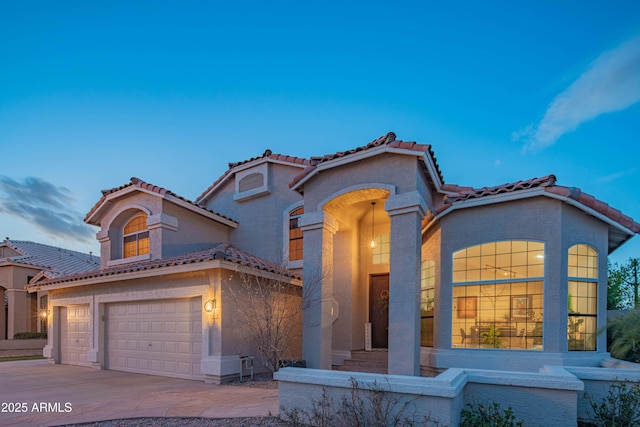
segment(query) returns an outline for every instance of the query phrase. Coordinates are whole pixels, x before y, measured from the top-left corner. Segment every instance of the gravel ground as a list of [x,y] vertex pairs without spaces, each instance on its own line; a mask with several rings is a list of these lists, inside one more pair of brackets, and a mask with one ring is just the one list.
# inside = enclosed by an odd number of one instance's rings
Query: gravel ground
[[282,421],[275,417],[260,417],[256,418],[229,418],[221,419],[199,418],[141,418],[123,419],[86,423],[66,425],[61,427],[183,427],[265,427],[275,427],[292,426],[289,423]]

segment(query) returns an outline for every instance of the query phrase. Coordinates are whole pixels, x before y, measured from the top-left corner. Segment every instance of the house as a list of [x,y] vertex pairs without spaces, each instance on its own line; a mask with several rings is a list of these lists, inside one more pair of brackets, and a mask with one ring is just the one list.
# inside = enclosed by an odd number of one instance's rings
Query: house
[[[606,322],[607,255],[640,231],[640,225],[613,208],[574,187],[559,186],[554,175],[493,187],[472,188],[445,183],[431,146],[401,141],[391,132],[363,146],[337,153],[305,159],[266,152],[261,156],[229,165],[229,169],[193,202],[133,177],[126,185],[106,191],[84,220],[100,228],[101,260],[100,270],[30,283],[29,292],[48,290],[53,330],[71,331],[70,322],[82,321],[86,326],[87,346],[75,349],[68,336],[51,334],[44,354],[57,362],[86,364],[96,367],[220,381],[239,373],[241,356],[256,356],[232,318],[240,303],[227,297],[238,283],[238,267],[253,276],[270,275],[283,282],[296,283],[302,275],[302,357],[310,368],[327,369],[344,364],[356,351],[382,349],[388,354],[387,373],[414,376],[435,374],[451,367],[535,371],[546,365],[596,366],[607,355],[605,337],[596,333]],[[148,357],[157,350],[164,359]],[[209,317],[207,301],[216,313]],[[158,327],[158,340],[150,338]]]
[[57,247],[26,241],[13,240],[6,238],[0,245],[0,300],[2,308],[0,315],[0,339],[12,339],[16,333],[27,332],[47,332],[47,325],[46,316],[46,309],[48,305],[46,292],[38,293],[27,293],[25,287],[31,280],[52,279],[80,272],[94,270],[99,267],[99,258],[95,256]]

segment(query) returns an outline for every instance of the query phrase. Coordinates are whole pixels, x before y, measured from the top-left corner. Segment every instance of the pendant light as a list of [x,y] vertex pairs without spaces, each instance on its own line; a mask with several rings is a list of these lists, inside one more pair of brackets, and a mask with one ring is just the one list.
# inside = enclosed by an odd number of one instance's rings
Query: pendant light
[[372,249],[376,246],[374,230],[374,220],[375,206],[376,202],[371,202],[372,208],[372,213],[371,232],[371,237],[370,246]]

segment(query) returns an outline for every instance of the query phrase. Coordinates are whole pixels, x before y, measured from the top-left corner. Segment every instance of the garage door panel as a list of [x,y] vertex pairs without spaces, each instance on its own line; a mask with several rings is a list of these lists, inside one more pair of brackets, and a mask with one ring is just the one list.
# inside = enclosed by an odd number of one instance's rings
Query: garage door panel
[[[107,369],[197,379],[201,379],[200,365],[202,345],[201,298],[197,298],[120,303],[110,304],[107,308]],[[123,329],[122,324],[127,325]]]

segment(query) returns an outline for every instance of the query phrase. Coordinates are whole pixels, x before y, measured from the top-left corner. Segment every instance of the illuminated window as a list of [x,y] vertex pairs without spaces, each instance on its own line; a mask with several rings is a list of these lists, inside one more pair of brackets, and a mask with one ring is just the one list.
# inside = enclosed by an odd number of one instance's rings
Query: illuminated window
[[421,315],[421,346],[433,347],[434,333],[434,309],[435,267],[433,260],[423,260],[421,268],[421,299],[420,303]]
[[372,248],[372,264],[388,264],[390,261],[390,235],[391,234],[387,233],[382,235],[376,236],[374,239],[374,244]]
[[289,261],[303,260],[303,233],[299,225],[299,219],[304,213],[304,207],[299,207],[290,212],[289,217]]
[[544,244],[539,242],[514,240],[487,243],[466,248],[453,254],[453,279],[452,346],[467,348],[488,348],[542,350],[543,301],[544,293]]
[[132,257],[149,253],[149,233],[147,229],[146,220],[146,216],[136,216],[125,225],[123,232],[124,237],[123,244],[123,258]]
[[568,324],[567,328],[568,334],[568,347],[570,351],[596,351],[598,291],[597,281],[598,277],[598,255],[594,248],[585,244],[578,244],[571,247],[568,252]]

